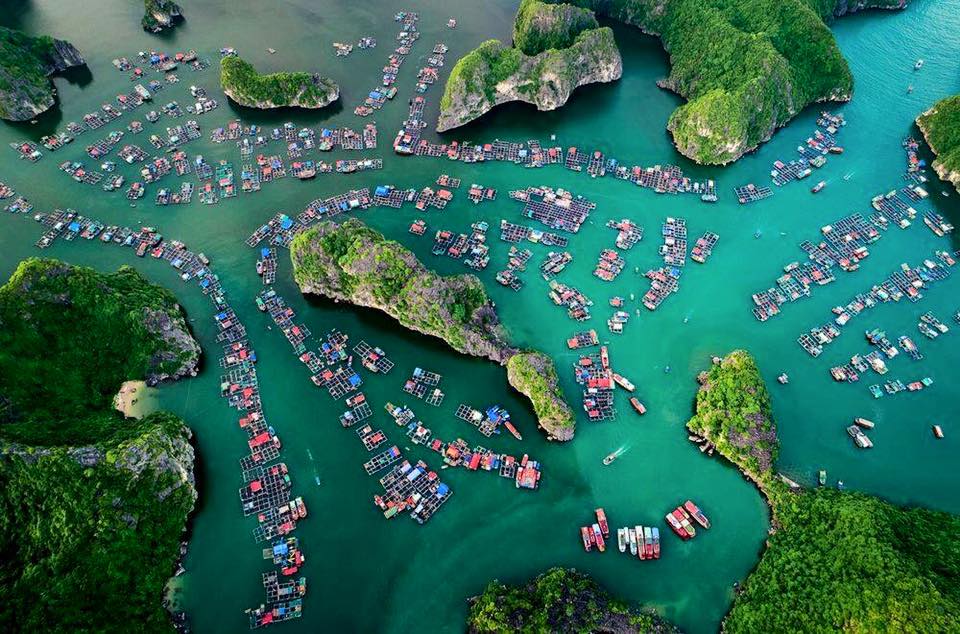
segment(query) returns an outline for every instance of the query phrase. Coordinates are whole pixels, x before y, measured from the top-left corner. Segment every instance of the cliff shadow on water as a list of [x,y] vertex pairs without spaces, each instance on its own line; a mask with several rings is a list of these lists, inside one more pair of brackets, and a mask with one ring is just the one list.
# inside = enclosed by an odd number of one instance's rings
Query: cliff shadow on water
[[[402,339],[409,348],[416,351],[418,362],[423,363],[432,358],[443,357],[446,362],[454,361],[458,364],[464,364],[464,372],[475,371],[485,372],[487,368],[497,368],[503,375],[504,389],[509,389],[506,380],[506,368],[484,358],[459,353],[451,349],[449,345],[437,337],[429,336],[402,326],[395,319],[378,309],[354,305],[347,302],[338,302],[321,295],[311,293],[301,295],[309,306],[323,313],[332,312],[344,317],[350,317],[361,326],[362,330],[383,333],[390,337]],[[526,399],[519,400],[531,416],[534,416],[532,408]]]
[[2,11],[0,11],[0,26],[18,30],[24,30],[32,20],[33,4],[33,0],[4,0],[2,3]]
[[283,106],[266,109],[248,107],[238,104],[231,99],[224,97],[220,103],[230,109],[230,119],[242,119],[245,124],[255,124],[265,128],[282,127],[284,123],[291,122],[301,127],[312,127],[321,128],[344,110],[343,101],[343,95],[337,100],[321,108],[315,109],[307,109]]

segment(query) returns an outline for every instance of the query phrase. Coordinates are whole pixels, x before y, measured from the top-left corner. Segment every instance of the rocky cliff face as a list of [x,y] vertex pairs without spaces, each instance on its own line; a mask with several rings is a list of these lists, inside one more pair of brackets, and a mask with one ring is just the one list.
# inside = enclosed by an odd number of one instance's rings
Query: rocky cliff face
[[[441,132],[463,125],[481,116],[497,105],[513,101],[520,101],[534,105],[541,111],[553,110],[566,103],[575,89],[586,84],[615,81],[622,76],[622,60],[610,28],[601,28],[582,32],[573,45],[565,49],[550,49],[533,56],[526,55],[515,49],[510,49],[495,41],[486,43],[483,53],[463,67],[461,73],[452,72],[445,91],[437,126],[437,130]],[[515,60],[513,72],[498,78],[497,67],[499,62],[509,56]]]
[[960,193],[960,95],[943,99],[916,118],[916,123],[930,148],[937,157],[932,163],[932,167],[941,180],[951,183]]
[[86,64],[78,50],[68,42],[47,37],[31,37],[17,31],[0,27],[0,118],[15,121],[27,121],[52,107],[55,102],[55,90],[48,77],[69,68]]
[[907,5],[907,0],[835,0],[832,12],[833,17],[840,17],[863,10],[872,9],[895,10],[904,9]]
[[226,96],[236,103],[246,107],[261,109],[270,109],[284,107],[293,107],[309,109],[315,109],[324,107],[336,101],[340,97],[339,85],[317,74],[313,74],[297,91],[281,99],[267,98],[257,98],[246,93],[242,87],[224,85],[223,90]]
[[670,57],[670,76],[658,83],[689,100],[672,114],[667,125],[679,152],[701,164],[728,164],[766,141],[806,106],[815,102],[849,100],[853,91],[853,77],[826,23],[837,17],[869,8],[898,9],[905,7],[907,0],[573,0],[577,4],[660,37]]
[[190,333],[182,313],[178,310],[174,311],[162,310],[143,307],[143,322],[147,330],[161,339],[164,345],[157,351],[149,362],[149,369],[146,378],[147,384],[152,385],[168,379],[174,380],[187,376],[195,376],[201,351],[199,344]]
[[[414,254],[352,218],[340,226],[329,221],[298,237],[291,248],[295,279],[302,291],[383,311],[406,327],[426,335],[439,337],[459,352],[504,363],[516,350],[508,344],[505,331],[479,280],[474,275],[440,276],[423,266]],[[344,242],[349,243],[348,252],[341,252],[337,247]]]
[[52,48],[45,62],[44,72],[48,75],[63,71],[69,68],[76,66],[85,65],[85,61],[76,47],[64,40],[54,39]]
[[164,483],[154,492],[159,503],[175,491],[185,486],[193,502],[198,498],[194,472],[195,451],[191,443],[192,432],[181,420],[166,412],[160,412],[144,419],[144,432],[114,446],[94,445],[63,447],[30,446],[17,443],[4,443],[0,455],[7,459],[17,458],[31,466],[42,458],[63,452],[72,460],[83,467],[112,467],[126,472],[134,483],[141,478]]
[[174,26],[183,19],[183,15],[181,7],[176,3],[171,0],[144,0],[145,11],[142,21],[142,25],[145,30],[154,33],[159,33]]
[[531,400],[540,426],[551,440],[568,441],[573,439],[575,431],[575,418],[573,412],[564,399],[554,364],[550,358],[540,352],[524,352],[512,356],[507,363],[508,383]]

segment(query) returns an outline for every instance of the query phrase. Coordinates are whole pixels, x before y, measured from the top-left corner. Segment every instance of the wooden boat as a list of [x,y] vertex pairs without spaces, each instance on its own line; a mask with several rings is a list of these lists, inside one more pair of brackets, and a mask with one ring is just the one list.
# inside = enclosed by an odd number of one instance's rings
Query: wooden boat
[[697,505],[690,500],[688,500],[683,504],[684,509],[690,514],[697,523],[705,529],[709,529],[711,524],[709,520]]
[[615,383],[629,392],[632,392],[636,389],[633,383],[621,375],[616,372],[612,373],[612,377]]
[[591,538],[592,534],[590,528],[584,526],[580,528],[582,541],[585,551],[590,552],[592,549],[592,545],[593,541]]
[[866,429],[873,429],[875,425],[873,421],[860,417],[856,417],[854,420],[855,424]]

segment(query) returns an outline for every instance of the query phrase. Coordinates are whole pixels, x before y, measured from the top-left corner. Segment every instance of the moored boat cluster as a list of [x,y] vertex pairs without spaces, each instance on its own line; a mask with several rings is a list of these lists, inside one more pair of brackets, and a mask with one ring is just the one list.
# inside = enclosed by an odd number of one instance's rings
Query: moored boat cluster
[[[643,560],[653,560],[660,559],[661,547],[659,527],[638,525],[617,528],[617,546],[621,553],[629,552],[630,556]],[[665,515],[665,521],[678,537],[684,540],[692,539],[696,534],[694,523],[699,524],[704,529],[709,529],[711,525],[709,520],[696,504],[689,500]],[[603,507],[594,510],[596,521],[590,525],[580,527],[581,539],[585,551],[589,552],[596,548],[599,553],[606,552],[606,541],[610,536],[609,524]]]

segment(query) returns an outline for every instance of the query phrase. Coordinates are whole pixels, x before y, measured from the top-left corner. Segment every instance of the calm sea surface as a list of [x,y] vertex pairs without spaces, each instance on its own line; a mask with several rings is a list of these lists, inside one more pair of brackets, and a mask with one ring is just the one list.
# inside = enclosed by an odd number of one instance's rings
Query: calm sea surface
[[[750,294],[768,288],[788,262],[803,259],[798,242],[819,237],[820,227],[854,211],[870,212],[870,197],[901,186],[905,160],[900,139],[916,132],[913,118],[940,97],[960,92],[960,0],[916,0],[906,12],[865,14],[839,20],[833,29],[857,80],[854,100],[840,108],[849,122],[840,139],[846,150],[820,172],[828,187],[814,198],[809,183],[788,185],[759,205],[738,206],[731,188],[746,182],[766,183],[772,161],[789,158],[813,129],[818,108],[807,109],[756,153],[727,168],[698,168],[674,152],[664,126],[680,99],[655,87],[669,68],[658,41],[628,27],[613,26],[624,58],[624,77],[615,84],[580,89],[565,108],[546,114],[525,106],[505,106],[447,139],[536,139],[603,150],[629,164],[678,164],[692,176],[716,178],[721,201],[710,206],[691,196],[660,196],[612,179],[597,180],[556,167],[529,171],[510,164],[471,165],[393,156],[389,145],[405,114],[419,62],[439,40],[450,45],[449,64],[487,37],[509,38],[515,2],[253,2],[241,0],[186,3],[188,21],[167,37],[141,33],[136,1],[8,2],[0,24],[69,39],[85,54],[90,71],[55,80],[64,104],[35,125],[0,125],[0,179],[31,199],[38,211],[69,206],[112,224],[148,224],[210,256],[258,352],[264,408],[284,442],[283,457],[311,513],[297,531],[308,558],[304,617],[283,631],[459,631],[466,612],[466,600],[493,578],[519,582],[552,565],[576,566],[626,599],[654,606],[690,632],[714,631],[731,603],[733,585],[755,565],[768,527],[767,511],[757,491],[728,466],[703,456],[685,439],[698,373],[713,356],[742,346],[752,351],[770,385],[782,446],[778,469],[808,485],[821,467],[848,486],[901,502],[960,512],[960,471],[949,466],[960,443],[955,369],[960,361],[959,328],[933,342],[919,335],[915,321],[928,309],[953,326],[960,281],[957,275],[927,291],[922,302],[884,305],[857,319],[819,359],[812,359],[794,342],[800,333],[831,318],[830,308],[875,285],[905,262],[915,266],[938,249],[957,249],[955,241],[936,237],[918,220],[910,230],[888,230],[857,273],[847,273],[763,325],[752,318]],[[243,244],[249,233],[279,210],[295,215],[312,199],[363,186],[424,187],[443,173],[499,189],[498,200],[475,207],[462,194],[444,211],[373,209],[358,214],[446,275],[467,271],[462,264],[430,255],[431,238],[415,238],[405,231],[413,218],[424,217],[430,228],[464,231],[475,221],[519,220],[519,205],[508,199],[508,190],[539,184],[563,187],[597,201],[595,214],[570,244],[575,259],[561,277],[596,301],[591,326],[609,343],[613,366],[636,384],[649,413],[640,419],[619,394],[620,419],[600,425],[580,420],[575,443],[550,445],[536,432],[531,409],[508,386],[501,367],[459,356],[433,340],[405,332],[378,313],[303,298],[294,284],[283,252],[276,287],[315,334],[335,327],[385,349],[397,365],[388,377],[367,377],[364,389],[376,412],[372,422],[402,447],[409,444],[382,409],[384,402],[407,403],[443,440],[458,438],[517,455],[528,453],[545,465],[540,491],[523,493],[496,475],[443,470],[456,495],[425,527],[403,518],[387,522],[371,502],[379,484],[360,468],[367,455],[353,432],[339,427],[340,407],[315,388],[279,332],[254,308],[256,252]],[[186,146],[189,154],[241,162],[234,146],[210,144],[208,131],[236,117],[271,128],[289,119],[303,126],[364,125],[351,110],[376,83],[398,28],[391,18],[398,9],[420,11],[422,37],[399,75],[400,97],[376,113],[381,149],[362,153],[334,152],[334,158],[383,157],[384,170],[354,175],[324,175],[307,184],[288,179],[215,206],[154,207],[153,190],[133,209],[122,195],[75,183],[56,168],[63,159],[87,159],[82,146],[144,114],[129,115],[33,165],[17,160],[6,144],[61,128],[132,86],[110,59],[144,50],[193,48],[215,61],[220,46],[233,46],[262,70],[312,69],[339,80],[342,102],[317,114],[259,113],[227,105],[199,118],[205,137]],[[208,356],[200,377],[161,389],[164,405],[183,415],[196,434],[202,487],[180,599],[199,632],[243,631],[247,626],[243,610],[264,600],[258,577],[266,567],[250,534],[255,521],[241,517],[237,495],[244,442],[235,414],[218,396],[218,350],[208,301],[164,264],[95,243],[60,241],[45,254],[109,271],[128,263],[177,293]],[[492,229],[491,266],[481,274],[514,340],[553,354],[569,401],[579,401],[564,340],[580,327],[550,302],[535,267],[548,248],[536,246],[524,290],[516,294],[493,281],[509,250]],[[658,265],[659,227],[667,216],[686,218],[691,241],[708,229],[722,236],[708,265],[688,264],[679,290],[654,313],[643,310],[618,337],[604,329],[610,296],[641,296],[648,286],[639,272]],[[866,388],[875,376],[854,384],[835,384],[827,369],[868,347],[858,332],[873,326],[914,337],[926,357],[920,362],[896,358],[887,377],[911,380],[930,375],[936,383],[924,392],[873,399]],[[614,552],[584,554],[577,532],[603,505],[613,526],[661,523],[663,558],[643,564]],[[643,225],[646,238],[625,256],[628,269],[612,284],[591,275],[599,250],[613,246],[615,235],[604,223],[625,216]],[[487,441],[452,415],[458,403],[507,406],[525,437],[522,443],[503,435]],[[0,215],[0,273],[5,278],[28,255],[41,231],[31,219]],[[663,513],[689,497],[695,499],[713,520],[713,529],[682,544],[662,524]],[[443,374],[444,405],[435,409],[402,393],[402,382],[416,365]],[[191,83],[219,93],[216,71],[185,71],[156,100],[188,103]],[[876,420],[873,451],[857,452],[843,430],[855,415]],[[960,222],[959,196],[932,182],[929,206]],[[378,47],[336,59],[331,43],[376,36]],[[623,444],[629,449],[612,467],[601,467],[602,457]],[[436,454],[415,446],[407,454],[439,468]],[[430,118],[435,118],[442,85],[428,91]],[[942,424],[947,438],[936,442],[929,427]],[[773,381],[784,370],[792,377],[787,387]],[[444,26],[450,16],[460,21],[454,32]],[[912,70],[917,57],[927,61],[920,73]]]

